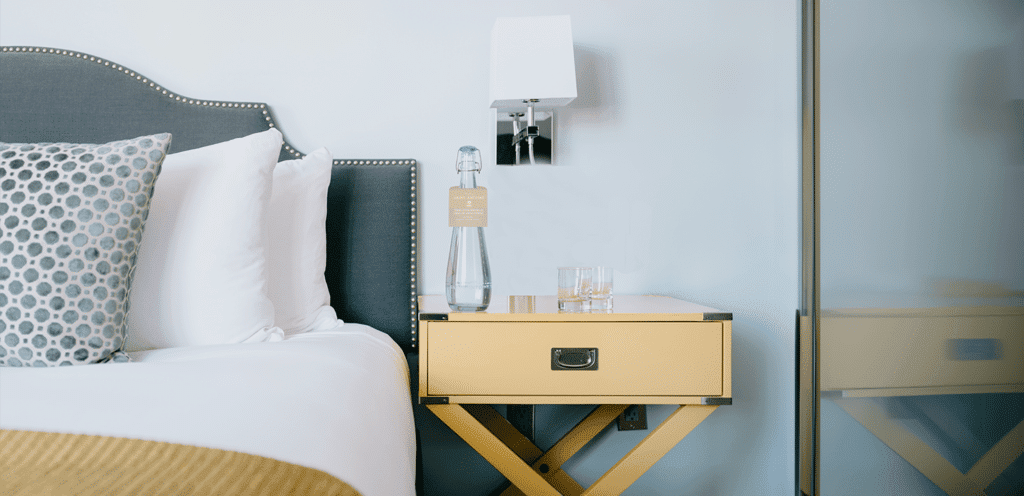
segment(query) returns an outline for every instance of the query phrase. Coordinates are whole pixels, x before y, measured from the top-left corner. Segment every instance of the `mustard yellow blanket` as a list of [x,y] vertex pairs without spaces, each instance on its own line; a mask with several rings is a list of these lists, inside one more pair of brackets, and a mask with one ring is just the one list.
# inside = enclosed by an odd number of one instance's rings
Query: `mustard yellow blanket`
[[6,430],[0,430],[0,496],[85,495],[123,496],[170,495],[194,496],[215,495],[267,495],[314,495],[359,496],[358,490],[324,472],[259,456],[215,449],[123,438]]

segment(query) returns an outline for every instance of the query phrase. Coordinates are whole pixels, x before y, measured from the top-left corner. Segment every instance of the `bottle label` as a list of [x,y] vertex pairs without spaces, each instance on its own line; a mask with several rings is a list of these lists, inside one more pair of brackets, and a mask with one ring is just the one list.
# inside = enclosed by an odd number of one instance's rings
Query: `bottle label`
[[469,188],[461,188],[456,186],[449,189],[449,227],[487,227],[487,191],[485,187]]

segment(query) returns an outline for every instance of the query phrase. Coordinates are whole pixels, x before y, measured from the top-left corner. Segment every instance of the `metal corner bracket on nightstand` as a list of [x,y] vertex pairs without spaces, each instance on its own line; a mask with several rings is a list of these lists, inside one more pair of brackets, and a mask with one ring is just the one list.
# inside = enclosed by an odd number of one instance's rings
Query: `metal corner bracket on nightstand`
[[[420,362],[419,367],[419,400],[512,483],[503,495],[619,495],[677,444],[720,405],[731,405],[732,314],[667,297],[615,296],[614,310],[606,313],[559,313],[555,296],[537,296],[533,313],[510,313],[507,302],[497,297],[486,312],[460,313],[450,311],[443,296],[420,296],[419,303]],[[680,406],[589,488],[584,488],[560,467],[621,414],[630,404],[671,404]],[[588,404],[600,405],[545,452],[489,405],[522,405],[549,404]]]

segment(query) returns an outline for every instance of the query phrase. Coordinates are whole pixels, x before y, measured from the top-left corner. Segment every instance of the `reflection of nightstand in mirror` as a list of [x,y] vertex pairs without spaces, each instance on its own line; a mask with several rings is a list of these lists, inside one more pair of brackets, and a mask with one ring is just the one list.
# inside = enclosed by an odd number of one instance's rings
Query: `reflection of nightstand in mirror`
[[1024,452],[1024,420],[1018,423],[964,474],[880,405],[877,398],[961,394],[1024,393],[1024,310],[1020,307],[946,307],[942,308],[837,309],[822,311],[820,334],[821,394],[838,405],[873,434],[948,494],[980,494]]
[[[508,313],[507,299],[497,298],[485,313],[456,313],[449,310],[443,296],[421,296],[420,301],[420,344],[419,400],[515,485],[504,494],[554,495],[620,494],[720,405],[731,405],[731,314],[671,298],[650,296],[616,296],[612,313],[558,313],[555,296],[537,296],[535,313]],[[584,489],[560,467],[632,404],[671,404],[681,406],[588,489]],[[602,404],[545,453],[493,409],[490,404],[528,405],[539,404]]]

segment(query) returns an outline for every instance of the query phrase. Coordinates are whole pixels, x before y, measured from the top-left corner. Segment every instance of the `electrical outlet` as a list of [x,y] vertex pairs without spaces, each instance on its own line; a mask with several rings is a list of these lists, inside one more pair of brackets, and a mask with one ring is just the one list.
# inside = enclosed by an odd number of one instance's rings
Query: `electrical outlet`
[[631,405],[618,416],[618,431],[631,430],[647,430],[646,405]]

